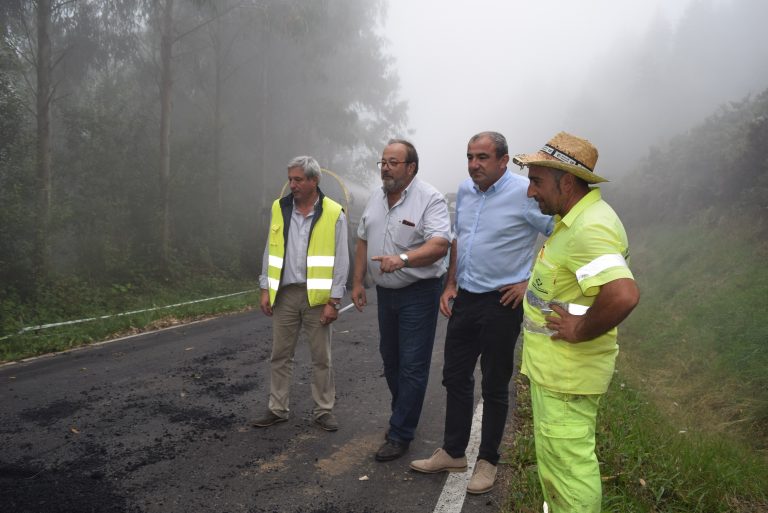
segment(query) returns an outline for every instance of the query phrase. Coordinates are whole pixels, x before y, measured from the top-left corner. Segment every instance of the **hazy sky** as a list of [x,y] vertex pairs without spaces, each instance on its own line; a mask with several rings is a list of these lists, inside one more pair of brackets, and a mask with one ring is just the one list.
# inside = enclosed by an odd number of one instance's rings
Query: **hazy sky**
[[445,192],[451,192],[467,174],[465,153],[468,137],[482,130],[496,130],[507,136],[511,154],[536,150],[560,129],[590,138],[590,134],[578,134],[578,127],[564,126],[566,116],[557,114],[568,109],[573,96],[593,82],[605,83],[610,77],[587,76],[594,64],[616,46],[643,36],[652,20],[662,17],[674,25],[692,0],[450,0],[389,0],[388,20],[384,28],[400,76],[402,96],[409,104],[410,125],[414,132],[408,135],[420,152],[420,176]]

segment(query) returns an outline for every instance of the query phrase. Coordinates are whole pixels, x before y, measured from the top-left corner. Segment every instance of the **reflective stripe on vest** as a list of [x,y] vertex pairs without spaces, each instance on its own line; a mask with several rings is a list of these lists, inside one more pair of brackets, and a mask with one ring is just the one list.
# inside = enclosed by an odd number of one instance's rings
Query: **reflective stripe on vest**
[[549,336],[553,335],[556,332],[536,323],[526,315],[525,315],[523,319],[522,326],[523,329],[530,332],[535,333],[543,334]]
[[554,304],[561,307],[569,313],[573,315],[584,315],[588,311],[589,306],[573,303],[568,303],[557,300],[546,301],[538,297],[531,289],[526,291],[526,299],[528,304],[541,310],[544,315],[549,315],[552,311],[549,305]]
[[279,287],[284,261],[285,246],[286,242],[283,235],[283,220],[279,200],[275,200],[272,206],[272,223],[268,234],[269,252],[267,274],[269,289],[270,304],[274,305],[276,294]]
[[[327,303],[330,299],[335,258],[335,228],[342,209],[341,205],[324,196],[322,207],[322,214],[313,226],[308,246],[306,275],[307,279],[307,293],[310,306],[317,306]],[[268,279],[269,286],[270,304],[274,305],[275,300],[280,283],[284,261],[286,242],[283,235],[284,220],[278,199],[272,205],[272,224],[270,228],[269,242]]]
[[583,280],[597,275],[607,269],[614,267],[628,267],[626,260],[621,254],[607,254],[596,258],[576,271],[576,278],[578,282],[582,282]]
[[[530,306],[540,310],[544,316],[552,315],[553,311],[550,305],[556,305],[562,308],[572,315],[583,315],[587,313],[589,306],[573,303],[568,303],[557,300],[553,300],[547,301],[540,298],[530,289],[526,291],[526,301]],[[525,315],[522,324],[523,328],[531,332],[545,334],[550,336],[555,333],[544,325],[540,325],[533,320],[529,316]]]
[[[607,254],[596,258],[580,268],[575,272],[578,283],[597,275],[607,269],[614,267],[628,267],[626,259],[620,254]],[[529,289],[526,293],[526,300],[529,305],[538,309],[545,316],[552,314],[551,304],[560,306],[572,315],[583,315],[587,313],[589,306],[573,303],[569,303],[561,301],[555,299],[547,301],[538,297],[533,290]],[[523,320],[523,327],[529,331],[537,333],[541,333],[550,335],[555,332],[550,330],[543,325],[538,324],[527,316]]]

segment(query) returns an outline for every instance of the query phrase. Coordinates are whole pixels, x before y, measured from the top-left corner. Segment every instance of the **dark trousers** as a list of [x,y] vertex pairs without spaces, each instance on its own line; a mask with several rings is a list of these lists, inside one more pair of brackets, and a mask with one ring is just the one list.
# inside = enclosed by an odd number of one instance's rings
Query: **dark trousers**
[[380,352],[383,360],[385,377],[392,397],[389,438],[402,442],[410,442],[414,437],[422,408],[428,380],[442,285],[442,279],[436,278],[422,280],[400,289],[377,287],[378,313],[380,336]]
[[479,356],[482,375],[482,396],[484,401],[480,447],[478,457],[496,465],[500,457],[498,450],[502,439],[507,417],[509,400],[509,384],[514,368],[514,348],[519,335],[522,318],[522,305],[515,309],[500,304],[501,293],[495,291],[478,294],[460,290],[455,300],[447,329],[444,358],[443,383],[447,392],[444,449],[453,457],[463,457],[470,438],[474,401],[474,370]]

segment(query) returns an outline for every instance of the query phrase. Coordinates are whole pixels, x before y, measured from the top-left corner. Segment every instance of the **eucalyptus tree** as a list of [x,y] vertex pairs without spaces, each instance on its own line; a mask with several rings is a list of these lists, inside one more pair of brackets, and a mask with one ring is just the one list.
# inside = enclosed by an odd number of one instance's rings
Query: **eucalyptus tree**
[[[0,261],[21,262],[34,252],[37,269],[48,269],[44,249],[51,245],[55,270],[107,284],[165,268],[175,261],[182,266],[210,264],[209,269],[257,269],[265,210],[283,185],[285,161],[298,153],[316,154],[325,166],[361,179],[371,174],[369,163],[388,137],[404,133],[406,105],[397,99],[397,79],[386,56],[380,28],[385,4],[377,0],[99,0],[61,1],[5,0],[0,5],[3,52],[0,61],[1,164],[4,205],[0,233],[15,238],[0,249]],[[36,212],[29,230],[22,230],[14,213]]]
[[212,131],[212,157],[213,185],[215,205],[215,218],[220,223],[224,200],[222,193],[222,140],[224,129],[224,100],[226,84],[236,77],[239,63],[233,61],[233,52],[238,41],[242,39],[250,26],[240,21],[244,8],[252,8],[252,6],[246,6],[242,0],[222,0],[217,2],[206,2],[201,6],[207,17],[215,21],[207,25],[203,38],[207,40],[208,51],[201,51],[194,54],[197,60],[195,69],[198,73],[196,80],[207,98]]
[[[220,18],[240,6],[241,1],[225,4],[211,0],[203,0],[181,1],[177,6],[174,0],[153,0],[150,5],[150,14],[149,21],[157,39],[153,54],[158,59],[157,70],[159,81],[160,132],[159,137],[159,181],[161,201],[160,210],[160,262],[167,271],[171,256],[172,222],[171,180],[172,182],[171,149],[172,113],[175,75],[174,61],[182,51],[178,47],[187,39],[212,23],[216,23]],[[211,16],[201,19],[199,14],[206,7],[205,12]]]
[[53,95],[52,70],[54,66],[52,52],[52,17],[54,13],[51,0],[39,0],[35,2],[27,2],[20,0],[9,0],[2,6],[4,23],[3,40],[4,49],[11,51],[19,62],[24,64],[20,69],[28,86],[27,100],[34,100],[27,105],[36,117],[37,131],[36,163],[35,167],[37,196],[36,219],[34,230],[34,267],[39,277],[44,277],[48,272],[48,230],[50,219],[51,179],[51,162],[50,107]]
[[[226,123],[225,117],[227,84],[237,79],[238,63],[232,59],[233,49],[243,37],[243,32],[251,28],[249,24],[240,22],[244,10],[253,8],[240,0],[200,1],[177,4],[177,17],[184,20],[186,31],[178,40],[172,62],[174,69],[173,108],[172,124],[179,127],[172,139],[171,151],[175,164],[170,166],[174,210],[172,215],[176,246],[183,243],[187,252],[205,253],[217,260],[229,261],[227,254],[234,250],[226,241],[227,224],[223,214],[226,200],[222,192],[223,169],[226,164],[223,152]],[[191,231],[195,232],[194,238],[197,250],[189,245]]]
[[[19,86],[19,64],[12,53],[3,48],[0,52],[0,283],[10,285],[17,281],[19,276],[30,276],[28,242],[28,234],[34,230],[34,224],[28,214],[29,197],[34,185],[34,176],[29,172],[34,169],[34,161],[30,161],[30,155],[34,157],[33,140],[30,129],[31,121],[29,114],[25,108],[24,99]],[[0,303],[4,295],[3,286],[0,290]],[[1,317],[4,309],[0,308]]]
[[[173,55],[173,124],[176,128],[170,144],[174,161],[169,166],[177,210],[173,216],[176,242],[200,239],[201,232],[211,232],[208,251],[220,250],[225,233],[229,238],[228,252],[247,244],[262,232],[263,215],[284,181],[283,163],[299,152],[316,154],[325,166],[342,169],[342,173],[363,181],[371,171],[373,156],[390,136],[404,132],[405,104],[397,99],[397,78],[385,54],[380,28],[385,11],[383,2],[367,0],[339,0],[312,2],[298,0],[177,3],[177,31],[185,37],[177,37]],[[252,264],[258,260],[259,250],[240,252]]]
[[22,96],[28,109],[36,119],[36,140],[35,179],[36,200],[35,207],[31,209],[35,216],[32,257],[34,264],[33,269],[38,280],[44,280],[50,272],[49,235],[51,216],[52,178],[52,149],[51,110],[61,76],[53,74],[61,65],[70,52],[67,37],[76,21],[77,5],[71,2],[54,3],[50,0],[27,1],[23,0],[6,0],[2,7],[3,35],[3,48],[11,54],[18,64],[17,70],[26,87]]
[[[33,166],[27,166],[29,173],[35,175],[30,187],[34,192],[35,202],[24,205],[34,218],[30,249],[17,256],[23,258],[32,257],[34,275],[39,283],[43,283],[52,271],[51,247],[52,239],[63,225],[63,199],[70,182],[56,178],[66,173],[59,163],[69,138],[68,129],[78,132],[77,128],[65,124],[61,114],[75,103],[82,90],[89,88],[93,69],[107,66],[125,50],[126,45],[120,42],[127,24],[136,26],[135,1],[118,0],[105,4],[97,1],[5,0],[0,6],[0,20],[2,24],[3,50],[8,66],[3,70],[13,83],[14,97],[20,99],[34,125],[35,157]],[[17,163],[24,157],[17,155]]]
[[[324,166],[335,169],[345,176],[364,181],[373,174],[373,158],[390,136],[403,134],[406,121],[405,104],[397,98],[398,82],[391,63],[386,56],[385,42],[380,29],[385,13],[385,3],[373,0],[335,0],[312,2],[287,0],[279,2],[265,2],[261,7],[241,16],[242,22],[252,24],[253,28],[233,50],[233,60],[238,63],[238,79],[228,87],[228,103],[236,108],[229,119],[230,153],[233,174],[228,187],[232,195],[228,207],[236,210],[243,238],[263,231],[268,205],[280,192],[284,179],[283,163],[296,154],[314,154]],[[258,254],[249,256],[258,261]]]

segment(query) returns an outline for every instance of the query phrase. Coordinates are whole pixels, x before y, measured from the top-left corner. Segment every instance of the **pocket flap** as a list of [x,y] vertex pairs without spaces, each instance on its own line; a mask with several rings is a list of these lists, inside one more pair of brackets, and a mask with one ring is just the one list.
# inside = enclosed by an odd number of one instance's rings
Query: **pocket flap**
[[543,436],[550,438],[565,439],[577,439],[586,437],[589,432],[589,426],[582,424],[549,424],[541,422],[540,427]]

